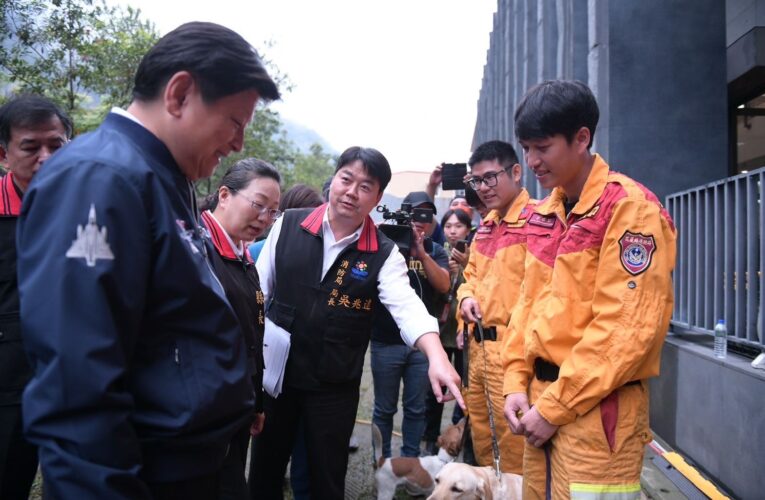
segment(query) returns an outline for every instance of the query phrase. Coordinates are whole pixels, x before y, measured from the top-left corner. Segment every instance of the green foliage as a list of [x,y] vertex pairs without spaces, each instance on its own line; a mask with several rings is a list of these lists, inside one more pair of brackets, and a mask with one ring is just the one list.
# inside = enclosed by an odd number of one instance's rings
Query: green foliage
[[2,0],[0,4],[0,71],[18,92],[32,92],[47,96],[61,105],[72,117],[78,132],[86,131],[97,125],[112,105],[125,105],[129,101],[134,72],[142,56],[159,37],[153,23],[141,19],[140,10],[108,6],[105,2],[97,5],[91,0]]
[[[196,184],[197,195],[204,197],[216,190],[228,169],[238,160],[249,157],[253,157],[269,162],[279,171],[282,177],[282,189],[285,191],[297,183],[303,183],[313,187],[320,191],[324,182],[334,171],[335,157],[324,152],[321,146],[317,144],[312,145],[308,154],[302,153],[287,136],[280,115],[276,111],[264,106],[258,106],[252,120],[245,133],[243,150],[224,159],[211,177]],[[290,78],[278,68],[263,50],[258,51],[269,73],[279,87],[283,96],[294,88]],[[275,44],[270,40],[263,43],[266,51]]]
[[310,152],[307,154],[300,154],[296,159],[292,173],[292,181],[290,185],[298,183],[302,183],[315,188],[321,194],[322,187],[326,180],[333,175],[336,161],[336,157],[330,154],[325,152],[320,144],[315,143],[310,146]]
[[131,100],[134,74],[144,54],[152,47],[159,37],[154,24],[150,21],[141,19],[141,10],[132,8],[110,7],[104,3],[98,10],[99,14],[93,22],[94,35],[91,43],[83,49],[82,53],[88,64],[85,82],[88,88],[102,97],[103,104],[109,108],[113,106],[126,107]]
[[[0,91],[9,95],[9,88],[17,92],[31,92],[47,96],[63,107],[73,118],[77,134],[97,127],[112,106],[126,107],[130,102],[134,75],[141,58],[160,37],[152,21],[141,18],[141,11],[130,7],[117,7],[88,0],[0,0]],[[282,185],[285,190],[299,182],[321,189],[323,182],[332,174],[334,159],[317,144],[312,146],[309,153],[303,153],[288,139],[277,111],[260,106],[246,132],[243,151],[224,160],[212,178],[197,184],[197,194],[206,195],[217,186],[224,173],[236,161],[245,157],[255,157],[272,163],[284,177]],[[261,50],[261,57],[284,95],[293,88],[289,79]],[[263,45],[266,51],[275,44],[267,40]],[[0,95],[1,104],[8,95]]]

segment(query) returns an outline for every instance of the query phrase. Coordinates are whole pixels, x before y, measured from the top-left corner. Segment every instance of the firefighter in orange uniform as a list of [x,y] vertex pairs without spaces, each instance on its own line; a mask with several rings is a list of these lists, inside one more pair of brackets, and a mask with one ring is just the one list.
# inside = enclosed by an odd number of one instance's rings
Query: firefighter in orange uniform
[[668,328],[673,302],[671,274],[675,261],[675,230],[671,219],[654,194],[635,181],[611,170],[605,160],[590,150],[600,111],[590,88],[578,81],[548,81],[530,89],[515,112],[515,129],[528,166],[542,186],[553,191],[527,220],[527,254],[524,286],[503,352],[505,415],[513,432],[527,436],[524,460],[524,498],[639,498],[644,445],[651,440],[648,418],[648,378],[658,375],[662,344]]
[[[479,146],[470,158],[471,172],[466,181],[491,211],[476,231],[467,267],[464,272],[465,283],[457,290],[462,319],[471,324],[469,338],[462,340],[468,345],[469,357],[468,389],[465,400],[469,411],[475,455],[478,465],[493,465],[492,437],[487,402],[483,388],[488,386],[500,454],[500,467],[503,472],[521,473],[524,443],[522,437],[511,434],[502,413],[504,403],[503,390],[503,371],[500,358],[500,350],[507,334],[507,326],[518,296],[523,274],[526,245],[523,231],[526,220],[532,209],[527,191],[520,186],[521,168],[512,145],[501,141],[490,141]],[[475,322],[479,319],[482,323],[486,340],[479,343],[476,334]],[[484,349],[486,354],[486,369],[484,369]]]

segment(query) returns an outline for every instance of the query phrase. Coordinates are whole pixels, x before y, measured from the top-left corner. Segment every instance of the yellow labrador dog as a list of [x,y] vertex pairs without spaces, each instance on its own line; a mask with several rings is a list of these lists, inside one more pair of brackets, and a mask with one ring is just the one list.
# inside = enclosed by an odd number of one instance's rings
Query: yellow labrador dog
[[390,500],[394,497],[396,488],[400,484],[406,484],[407,492],[414,496],[430,494],[434,486],[434,477],[445,465],[453,461],[460,452],[462,445],[462,437],[465,425],[464,419],[457,424],[450,426],[443,431],[437,442],[439,449],[438,455],[422,457],[404,457],[382,458],[382,437],[376,425],[372,424],[373,446],[376,469],[375,478],[378,500]]
[[522,500],[522,476],[510,473],[503,473],[499,480],[492,467],[475,467],[462,463],[452,463],[444,466],[436,476],[436,487],[427,500]]

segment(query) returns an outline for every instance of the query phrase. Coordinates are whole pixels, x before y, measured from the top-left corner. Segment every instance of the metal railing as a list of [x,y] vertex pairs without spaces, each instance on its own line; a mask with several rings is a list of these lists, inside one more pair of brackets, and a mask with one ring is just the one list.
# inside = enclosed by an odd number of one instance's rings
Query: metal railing
[[762,311],[765,306],[765,277],[761,271],[765,262],[765,247],[763,240],[763,225],[765,221],[765,206],[762,202],[765,183],[765,167],[757,170],[667,196],[666,205],[675,222],[678,234],[676,267],[674,273],[675,302],[672,323],[675,330],[712,334],[717,319],[726,319],[729,340],[762,350],[765,346]]

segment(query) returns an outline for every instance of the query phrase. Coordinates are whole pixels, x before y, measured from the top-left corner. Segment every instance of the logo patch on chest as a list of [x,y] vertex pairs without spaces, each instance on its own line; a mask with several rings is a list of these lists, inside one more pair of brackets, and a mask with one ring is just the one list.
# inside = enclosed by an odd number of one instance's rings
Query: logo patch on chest
[[652,256],[656,248],[655,240],[652,235],[644,235],[640,233],[633,233],[629,231],[625,231],[624,235],[619,239],[621,262],[627,272],[634,276],[638,275],[648,269],[651,263]]
[[360,260],[355,263],[353,268],[351,270],[351,277],[358,280],[365,280],[368,276],[368,265],[363,261]]
[[544,227],[549,229],[554,227],[556,219],[555,215],[549,216],[545,216],[538,213],[534,213],[528,220],[528,224]]

